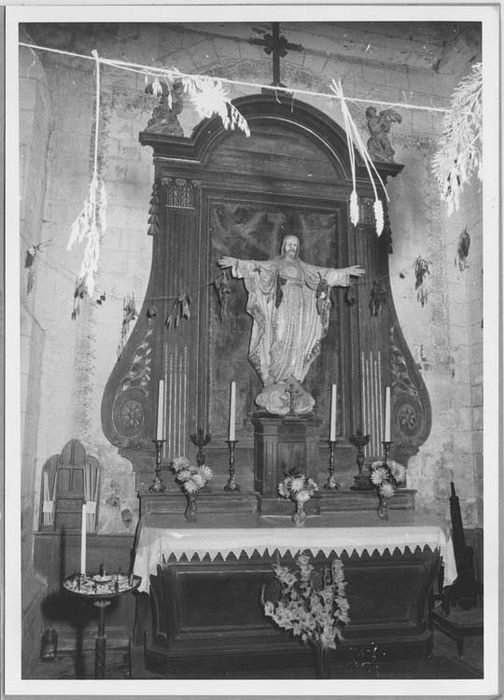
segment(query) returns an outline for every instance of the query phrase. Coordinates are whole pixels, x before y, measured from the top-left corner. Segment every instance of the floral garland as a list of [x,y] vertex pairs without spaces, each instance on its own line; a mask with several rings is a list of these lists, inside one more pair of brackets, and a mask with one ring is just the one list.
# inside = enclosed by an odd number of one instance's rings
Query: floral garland
[[372,463],[370,469],[370,481],[376,488],[380,496],[384,498],[389,498],[393,496],[397,487],[406,477],[406,470],[404,466],[388,458],[386,462],[379,460]]
[[98,138],[100,111],[100,60],[97,53],[94,49],[92,53],[96,63],[96,78],[94,156],[93,173],[88,192],[82,211],[72,224],[67,248],[68,252],[75,243],[86,242],[84,256],[81,265],[74,293],[74,306],[71,319],[75,319],[79,312],[80,306],[80,301],[86,294],[92,299],[95,287],[95,277],[97,273],[100,254],[100,241],[105,232],[106,226],[106,214],[107,200],[105,187],[98,168]]
[[482,123],[482,63],[475,63],[469,73],[458,85],[453,92],[450,109],[443,119],[443,130],[433,162],[434,175],[438,183],[442,199],[447,202],[449,215],[458,209],[461,190],[475,172],[482,181],[482,162],[481,145]]
[[176,481],[180,484],[182,489],[188,494],[193,494],[197,492],[206,485],[207,482],[213,478],[213,470],[209,467],[205,465],[193,465],[187,457],[183,456],[179,456],[174,459],[171,466],[176,475]]
[[280,588],[277,601],[265,600],[265,589],[263,588],[261,597],[265,615],[273,619],[280,628],[289,631],[295,636],[299,636],[303,642],[326,648],[336,648],[337,640],[341,641],[343,637],[341,627],[349,621],[349,605],[345,592],[346,584],[342,562],[338,559],[333,559],[329,571],[325,566],[323,572],[315,570],[306,554],[300,553],[296,559],[296,568],[292,570],[279,564],[273,565],[276,581]]
[[278,486],[278,493],[283,498],[289,498],[295,502],[303,504],[307,502],[318,489],[318,486],[314,480],[304,474],[299,473],[292,469]]

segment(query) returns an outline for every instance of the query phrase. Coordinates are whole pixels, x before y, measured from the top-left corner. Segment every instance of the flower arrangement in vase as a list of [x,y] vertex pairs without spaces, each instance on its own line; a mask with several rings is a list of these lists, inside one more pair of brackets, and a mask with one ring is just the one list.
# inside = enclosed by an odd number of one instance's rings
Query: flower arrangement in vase
[[318,487],[314,480],[304,474],[291,469],[282,481],[278,486],[278,493],[283,498],[288,498],[295,502],[296,508],[292,518],[296,526],[303,526],[307,518],[304,508],[305,503],[309,500],[318,489]]
[[322,678],[329,678],[329,649],[335,649],[338,641],[343,640],[342,626],[349,622],[349,605],[345,592],[346,585],[343,564],[339,559],[333,559],[329,567],[325,566],[323,570],[317,569],[311,564],[308,554],[299,553],[296,559],[295,569],[290,569],[278,563],[272,566],[276,577],[268,587],[263,587],[261,597],[265,615],[270,618],[282,629],[286,630],[299,637],[303,643],[312,645],[316,654],[317,675]]
[[185,513],[186,520],[195,520],[196,506],[196,496],[199,490],[205,486],[207,482],[213,478],[213,472],[211,468],[205,465],[193,465],[188,458],[184,456],[179,456],[173,460],[171,467],[175,474],[175,479],[186,495],[188,503]]
[[406,470],[404,466],[390,459],[386,460],[377,460],[371,464],[369,477],[371,482],[376,489],[380,500],[378,511],[378,515],[383,519],[388,519],[388,500],[394,495],[399,483],[403,482],[406,476]]

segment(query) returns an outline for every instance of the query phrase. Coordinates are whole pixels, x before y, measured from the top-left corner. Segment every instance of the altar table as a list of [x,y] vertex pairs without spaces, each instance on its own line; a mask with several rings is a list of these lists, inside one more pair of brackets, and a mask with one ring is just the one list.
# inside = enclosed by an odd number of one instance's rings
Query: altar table
[[[198,668],[209,674],[220,665],[224,668],[256,668],[306,662],[307,649],[285,632],[279,631],[263,616],[260,596],[263,585],[271,581],[273,576],[271,565],[278,557],[289,566],[299,551],[309,551],[320,566],[336,555],[344,562],[351,621],[344,631],[345,639],[336,653],[344,656],[379,648],[382,655],[390,657],[427,655],[432,648],[432,632],[428,625],[428,598],[442,559],[445,584],[449,585],[456,577],[456,567],[449,527],[444,523],[432,523],[412,512],[392,511],[389,521],[380,521],[374,513],[334,513],[309,517],[305,527],[295,528],[289,517],[250,514],[226,515],[201,514],[196,523],[187,523],[179,516],[148,514],[141,518],[137,533],[133,573],[142,577],[139,590],[151,596],[141,595],[137,613],[136,633],[145,632],[146,666],[155,671],[184,675],[198,658]],[[148,623],[146,601],[150,599],[152,615]]]

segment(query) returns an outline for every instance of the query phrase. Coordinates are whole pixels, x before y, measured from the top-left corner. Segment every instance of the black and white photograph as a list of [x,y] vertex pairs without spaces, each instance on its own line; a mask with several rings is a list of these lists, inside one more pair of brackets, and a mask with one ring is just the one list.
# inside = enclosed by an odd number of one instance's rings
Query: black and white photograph
[[499,507],[501,492],[501,279],[500,4],[271,4],[45,5],[38,3],[5,7],[5,263],[4,696],[146,696],[500,697]]

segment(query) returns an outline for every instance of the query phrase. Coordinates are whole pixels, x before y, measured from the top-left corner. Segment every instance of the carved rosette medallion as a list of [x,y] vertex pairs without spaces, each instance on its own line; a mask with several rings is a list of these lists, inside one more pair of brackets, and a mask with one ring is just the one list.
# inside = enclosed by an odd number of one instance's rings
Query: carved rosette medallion
[[136,350],[127,372],[120,382],[119,387],[114,399],[112,410],[112,419],[114,428],[120,437],[127,438],[141,437],[145,422],[146,414],[146,407],[150,392],[152,353],[152,341],[153,327],[148,327],[143,340]]
[[390,332],[390,369],[392,381],[392,388],[393,402],[392,411],[394,444],[398,447],[408,448],[416,452],[419,446],[424,442],[430,431],[430,404],[427,393],[420,375],[412,360],[408,360],[401,348],[404,342],[401,332],[397,327],[393,326]]

